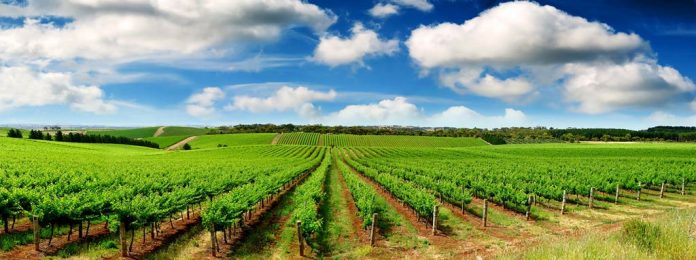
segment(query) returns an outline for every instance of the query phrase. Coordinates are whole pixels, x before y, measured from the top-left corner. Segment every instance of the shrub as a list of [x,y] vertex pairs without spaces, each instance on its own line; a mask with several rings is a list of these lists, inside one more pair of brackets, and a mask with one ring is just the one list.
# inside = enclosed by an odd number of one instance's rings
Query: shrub
[[624,224],[623,229],[623,236],[624,240],[634,244],[643,249],[650,251],[654,250],[656,243],[660,237],[662,232],[659,227],[651,223],[641,220],[630,220]]
[[191,150],[191,146],[187,143],[185,145],[184,143],[183,150]]

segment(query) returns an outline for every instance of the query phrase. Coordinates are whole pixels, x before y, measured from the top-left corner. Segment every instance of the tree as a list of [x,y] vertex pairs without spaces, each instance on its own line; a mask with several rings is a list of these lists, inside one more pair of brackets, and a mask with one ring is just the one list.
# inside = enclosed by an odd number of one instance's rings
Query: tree
[[46,133],[44,136],[44,140],[46,140],[51,141],[52,139],[52,137],[50,133]]
[[191,150],[191,146],[187,143],[185,145],[184,143],[183,149],[186,150]]
[[62,131],[58,130],[55,135],[55,141],[64,141],[63,135]]

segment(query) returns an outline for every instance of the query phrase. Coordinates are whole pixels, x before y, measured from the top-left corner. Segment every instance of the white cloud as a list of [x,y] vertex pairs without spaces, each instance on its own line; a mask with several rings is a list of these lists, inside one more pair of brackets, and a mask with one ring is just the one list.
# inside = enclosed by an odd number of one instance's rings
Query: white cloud
[[324,120],[332,124],[355,125],[366,125],[370,124],[385,125],[407,125],[412,124],[421,117],[419,110],[414,104],[408,102],[407,98],[401,97],[396,97],[393,99],[386,99],[377,103],[362,105],[350,105],[337,112],[331,114]]
[[568,64],[563,69],[568,75],[565,86],[565,98],[571,103],[577,105],[573,108],[584,113],[597,114],[615,110],[622,107],[656,107],[668,103],[677,96],[696,90],[696,85],[673,69],[655,64],[637,61],[621,64]]
[[98,86],[84,85],[75,85],[71,74],[67,73],[43,72],[37,72],[28,67],[0,67],[0,107],[0,111],[27,106],[68,105],[73,109],[81,111],[99,114],[106,114],[115,112],[118,108],[114,103],[104,100],[104,93]]
[[250,42],[266,41],[276,39],[284,29],[299,26],[309,27],[320,33],[334,23],[336,18],[331,12],[300,0],[279,0],[257,1],[252,0],[222,1],[209,0],[197,1],[178,0],[164,1],[136,0],[122,1],[112,0],[90,1],[79,0],[53,1],[29,0],[27,7],[0,4],[0,16],[13,17],[68,17],[74,20],[62,27],[51,23],[41,23],[34,19],[27,18],[22,26],[2,29],[0,41],[0,55],[3,59],[34,60],[38,59],[63,60],[76,58],[91,59],[117,59],[126,61],[139,60],[165,55],[188,55],[205,51],[223,51]]
[[[544,93],[562,93],[573,111],[592,114],[603,113],[630,107],[652,107],[668,104],[695,90],[693,82],[671,67],[659,65],[648,43],[634,33],[616,32],[608,25],[568,14],[551,6],[542,6],[533,2],[518,1],[500,4],[461,24],[445,23],[429,26],[423,26],[413,31],[406,43],[411,58],[421,69],[424,75],[433,70],[439,71],[440,83],[462,94],[467,93],[503,100],[507,102],[518,102],[536,96],[542,86],[559,88]],[[554,101],[562,98],[550,96],[546,98]]]
[[627,55],[646,48],[646,44],[637,34],[616,33],[605,24],[590,22],[583,18],[569,15],[551,6],[540,6],[536,3],[519,1],[501,4],[460,25],[451,23],[444,23],[432,26],[423,26],[413,31],[406,43],[411,57],[424,69],[439,67],[455,67],[461,65],[515,66],[519,64],[552,64],[590,60],[603,57],[625,59]]
[[421,11],[430,11],[433,9],[433,5],[428,1],[430,0],[392,0],[392,2],[401,6],[415,8]]
[[662,111],[656,111],[649,115],[646,119],[650,124],[657,125],[664,125],[685,126],[691,126],[696,125],[696,115],[682,117],[669,113]]
[[377,103],[357,105],[349,105],[342,109],[323,118],[321,122],[331,125],[412,125],[442,127],[486,127],[488,128],[506,126],[518,126],[527,124],[527,116],[521,111],[509,108],[505,110],[505,114],[501,116],[486,116],[464,106],[452,106],[441,112],[431,115],[427,115],[419,108],[404,97],[395,97],[395,98],[382,100]]
[[399,50],[399,42],[397,39],[385,40],[381,40],[376,32],[365,28],[362,24],[356,23],[351,30],[352,34],[350,38],[343,38],[336,36],[324,36],[315,50],[312,59],[316,62],[328,65],[333,67],[336,66],[357,63],[363,66],[363,60],[365,57],[386,55],[391,55],[395,53]]
[[465,106],[455,106],[449,108],[442,112],[434,115],[428,119],[428,125],[435,126],[466,127],[478,127],[487,128],[513,126],[523,126],[527,124],[527,116],[521,111],[506,107],[504,115],[500,116],[485,116]]
[[691,109],[691,110],[696,111],[696,99],[692,101],[689,103],[689,105]]
[[208,116],[214,113],[216,110],[214,106],[216,101],[222,100],[225,96],[225,93],[220,88],[216,87],[206,87],[200,93],[192,94],[187,101],[186,110],[189,115],[197,117],[201,117]]
[[333,89],[327,92],[314,91],[306,87],[295,87],[283,86],[276,91],[272,96],[266,97],[255,97],[243,95],[233,97],[233,102],[224,108],[229,111],[248,111],[254,113],[283,112],[288,111],[294,111],[305,117],[313,117],[319,114],[319,109],[314,106],[311,102],[318,101],[331,101],[335,99],[337,94]]
[[389,3],[377,3],[376,5],[371,8],[368,12],[372,17],[381,18],[385,18],[399,13],[399,7],[396,5]]

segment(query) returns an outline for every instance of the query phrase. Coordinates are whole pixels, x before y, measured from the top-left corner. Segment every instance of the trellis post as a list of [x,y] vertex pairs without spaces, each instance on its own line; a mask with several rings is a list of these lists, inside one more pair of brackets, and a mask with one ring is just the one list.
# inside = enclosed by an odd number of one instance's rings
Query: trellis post
[[376,218],[378,214],[377,213],[373,213],[372,218],[371,228],[370,233],[370,245],[373,246],[374,246],[375,240],[374,231],[375,233],[375,226]]
[[301,221],[298,220],[296,223],[297,232],[298,236],[299,248],[299,254],[300,256],[304,256],[303,251],[304,253],[304,246],[303,239],[301,231]]
[[33,227],[34,242],[34,246],[36,251],[40,251],[40,246],[39,248],[40,240],[40,227],[39,223],[38,218],[36,215],[32,215]]
[[663,181],[661,185],[660,196],[661,199],[664,198],[665,182]]
[[594,187],[591,187],[589,197],[589,208],[592,209],[593,207],[594,191]]
[[488,200],[486,199],[484,199],[483,204],[483,227],[486,227],[487,225],[488,206]]
[[433,214],[432,231],[432,235],[436,235],[437,223],[438,209],[438,205],[434,205],[433,210]]
[[618,183],[616,187],[615,198],[615,204],[618,204],[619,194],[620,188]]
[[561,215],[563,215],[565,210],[566,200],[566,190],[563,190],[562,202],[560,212]]

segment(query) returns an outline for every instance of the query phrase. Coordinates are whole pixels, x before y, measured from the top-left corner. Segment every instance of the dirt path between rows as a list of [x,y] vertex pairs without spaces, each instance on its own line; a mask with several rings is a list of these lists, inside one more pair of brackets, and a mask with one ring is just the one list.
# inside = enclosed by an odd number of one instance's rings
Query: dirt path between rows
[[157,137],[163,134],[164,132],[165,127],[159,127],[154,134],[153,137]]
[[187,259],[224,259],[228,258],[228,254],[232,251],[232,247],[238,244],[244,237],[247,232],[253,230],[254,226],[262,220],[265,214],[275,207],[278,202],[288,193],[305,180],[316,168],[312,168],[298,179],[290,183],[289,187],[282,191],[271,197],[269,202],[265,203],[263,208],[260,204],[253,208],[251,216],[243,221],[243,226],[240,233],[239,229],[227,238],[227,243],[224,242],[224,238],[221,232],[216,232],[217,238],[219,245],[219,251],[214,258],[211,254],[211,247],[210,231],[205,231],[204,241],[200,241],[202,246],[198,247],[188,255],[183,257]]
[[[10,222],[8,226],[9,226],[9,234],[26,232],[27,231],[31,230],[31,222],[26,218],[20,218],[22,219],[17,219],[15,223]],[[0,235],[1,235],[5,234],[4,227],[5,226],[0,225]],[[14,225],[14,228],[11,226]]]
[[273,139],[271,144],[274,145],[278,144],[278,142],[282,136],[284,134],[282,133],[278,134],[277,134]]
[[198,137],[196,136],[192,136],[183,140],[176,143],[177,144],[172,145],[165,150],[169,151],[176,150],[181,148],[186,144],[196,139]]
[[68,235],[57,236],[52,239],[50,247],[48,244],[48,239],[41,239],[40,246],[40,251],[34,250],[34,244],[32,243],[19,246],[10,251],[6,252],[0,253],[0,259],[40,259],[45,256],[53,255],[61,249],[65,248],[67,245],[75,243],[80,243],[84,241],[96,239],[102,236],[109,234],[109,230],[102,224],[92,225],[90,229],[89,234],[82,239],[78,239],[74,234],[69,242]]

